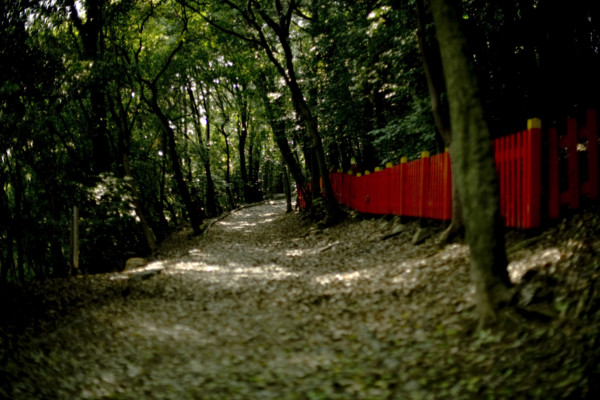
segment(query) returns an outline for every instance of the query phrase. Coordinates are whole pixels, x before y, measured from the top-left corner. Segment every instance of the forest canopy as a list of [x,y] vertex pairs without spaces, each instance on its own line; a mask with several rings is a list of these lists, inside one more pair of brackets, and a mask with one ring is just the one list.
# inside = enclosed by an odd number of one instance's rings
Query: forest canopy
[[[0,3],[0,283],[69,274],[69,227],[73,206],[80,208],[80,266],[85,274],[122,269],[126,258],[151,253],[162,240],[182,224],[189,223],[197,234],[203,230],[203,221],[241,204],[259,201],[292,186],[303,187],[331,169],[368,170],[405,157],[416,158],[422,151],[439,152],[446,146],[435,123],[416,29],[421,22],[425,48],[437,47],[431,13],[417,14],[414,1],[360,0],[351,2],[328,0],[81,0],[15,0]],[[568,4],[552,0],[500,1],[463,0],[463,20],[472,47],[473,59],[493,137],[522,129],[525,119],[536,116],[549,123],[598,105],[600,58],[600,13],[595,2],[575,1]]]

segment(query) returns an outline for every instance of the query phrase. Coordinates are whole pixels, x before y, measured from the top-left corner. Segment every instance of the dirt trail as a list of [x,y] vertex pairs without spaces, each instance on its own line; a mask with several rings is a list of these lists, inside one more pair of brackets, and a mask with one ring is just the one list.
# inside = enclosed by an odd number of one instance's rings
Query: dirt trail
[[[298,214],[286,214],[284,201],[272,201],[262,205],[239,210],[213,225],[207,235],[189,239],[183,235],[163,247],[162,257],[147,268],[161,268],[161,273],[144,280],[131,279],[131,274],[121,273],[52,282],[31,287],[29,293],[13,305],[15,310],[34,310],[29,318],[9,312],[1,333],[0,397],[19,399],[100,399],[373,399],[470,398],[494,394],[497,398],[528,397],[583,395],[588,387],[584,342],[564,354],[567,333],[543,324],[523,336],[507,338],[489,333],[475,335],[472,330],[475,319],[465,245],[451,245],[440,251],[431,240],[418,247],[409,244],[416,225],[410,223],[401,235],[382,241],[392,226],[382,218],[350,222],[321,231],[302,221]],[[527,269],[558,263],[568,258],[564,251],[541,242],[538,248],[521,250],[510,266],[515,279]]]

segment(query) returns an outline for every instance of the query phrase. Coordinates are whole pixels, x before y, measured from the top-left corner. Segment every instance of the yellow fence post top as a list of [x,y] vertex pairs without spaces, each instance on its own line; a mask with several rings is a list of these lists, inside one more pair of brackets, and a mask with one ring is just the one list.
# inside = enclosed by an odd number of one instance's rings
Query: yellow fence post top
[[367,169],[364,173],[364,175],[370,175],[370,171],[368,170]]
[[359,171],[356,175],[357,177],[361,177],[362,175]]
[[344,171],[341,169],[337,169],[337,173],[341,173]]
[[444,152],[449,152],[449,148],[447,147],[446,146]]
[[421,154],[421,158],[426,158],[430,157],[430,152],[428,151],[423,151]]
[[408,160],[409,159],[405,156],[406,157],[402,157],[400,161],[402,163],[406,163]]
[[387,162],[385,165],[386,168],[391,168],[393,167],[393,163],[391,162]]
[[527,129],[540,128],[541,128],[541,119],[537,118],[531,118],[533,119],[528,119],[527,124]]
[[381,167],[375,167],[375,170],[373,171],[378,172],[382,170]]
[[348,170],[347,174],[349,175],[353,175],[353,170]]

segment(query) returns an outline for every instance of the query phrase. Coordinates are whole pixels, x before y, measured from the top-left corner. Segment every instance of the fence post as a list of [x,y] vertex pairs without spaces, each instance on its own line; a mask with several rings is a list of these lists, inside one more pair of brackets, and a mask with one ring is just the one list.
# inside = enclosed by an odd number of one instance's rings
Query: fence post
[[79,273],[79,210],[77,206],[74,206],[72,210],[73,212],[71,219],[70,235],[71,259],[69,275],[75,275]]
[[504,197],[505,193],[505,186],[503,170],[503,154],[502,152],[504,140],[503,136],[492,140],[493,146],[493,151],[496,169],[497,177],[498,175],[499,198],[501,214],[504,219],[505,213]]
[[577,120],[574,118],[568,118],[567,127],[567,135],[566,142],[568,149],[568,198],[569,208],[574,209],[579,208],[580,200],[579,169],[578,152],[577,148],[578,142],[578,133]]
[[599,196],[599,176],[598,153],[598,136],[597,129],[596,110],[587,110],[586,115],[586,124],[583,129],[583,134],[587,139],[588,163],[588,171],[587,194],[590,199],[596,200]]
[[527,162],[527,180],[528,186],[527,190],[528,196],[526,206],[526,228],[536,228],[540,226],[541,222],[541,131],[541,120],[537,118],[528,119],[527,126],[528,131],[527,140],[528,144],[527,148],[528,154],[524,155]]
[[371,191],[371,198],[372,212],[375,214],[386,214],[387,208],[387,188],[389,187],[389,183],[386,179],[386,175],[385,170],[378,166],[379,167],[375,167],[374,173],[371,177],[372,186]]
[[450,155],[447,147],[444,154],[443,181],[444,190],[443,188],[444,198],[444,205],[443,220],[452,220],[452,204],[453,200],[452,195],[452,185],[454,184],[452,181],[451,164]]
[[515,226],[515,217],[516,213],[514,200],[516,181],[516,164],[515,160],[516,156],[515,152],[516,142],[516,138],[514,134],[507,137],[507,165],[508,171],[507,190],[507,226]]
[[360,212],[364,212],[364,185],[362,177],[363,176],[361,172],[357,172],[355,176],[354,184],[353,188],[354,194],[354,209]]
[[373,213],[373,203],[375,195],[373,188],[373,181],[372,176],[370,170],[365,170],[363,177],[363,181],[364,193],[363,197],[364,201],[364,212],[371,214]]
[[524,212],[525,200],[524,196],[526,195],[527,190],[525,177],[527,172],[525,158],[526,157],[525,150],[525,131],[521,131],[516,134],[515,160],[517,179],[517,183],[515,195],[516,205],[516,222],[515,226],[520,229],[524,227]]
[[400,161],[399,188],[400,186],[400,198],[399,215],[406,215],[406,207],[407,201],[409,194],[407,189],[406,191],[407,169],[408,165],[407,161],[408,161],[407,157],[402,157]]
[[560,215],[560,188],[559,165],[559,139],[557,129],[553,127],[548,130],[548,141],[549,145],[548,156],[548,194],[549,198],[548,207],[549,218],[554,219],[558,219]]
[[345,184],[344,191],[345,205],[350,208],[354,208],[353,198],[353,194],[354,188],[353,190],[354,180],[353,171],[348,169],[347,173],[344,178],[344,186]]
[[418,203],[418,216],[422,218],[429,218],[429,206],[430,200],[428,194],[429,194],[430,166],[430,153],[427,151],[423,151],[421,154],[421,158],[419,161],[419,177],[420,185]]
[[390,215],[392,214],[392,203],[393,183],[394,179],[393,178],[393,168],[392,170],[393,165],[390,161],[385,164],[385,176],[387,180],[385,184],[386,188],[385,193],[386,193],[385,206],[385,210],[386,210],[385,214]]

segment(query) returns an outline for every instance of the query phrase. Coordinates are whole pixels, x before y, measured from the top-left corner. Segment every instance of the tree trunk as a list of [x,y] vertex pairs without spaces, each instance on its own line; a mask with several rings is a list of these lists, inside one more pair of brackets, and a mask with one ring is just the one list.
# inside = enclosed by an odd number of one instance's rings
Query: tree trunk
[[78,4],[85,6],[85,21],[80,18],[74,0],[66,0],[65,5],[65,14],[68,15],[78,31],[83,51],[83,57],[91,63],[91,73],[92,81],[88,89],[89,90],[91,107],[88,128],[92,144],[93,155],[92,160],[92,172],[96,175],[110,170],[111,165],[110,152],[109,133],[106,125],[107,113],[104,97],[104,90],[106,82],[101,65],[105,44],[103,31],[104,19],[104,8],[107,1],[101,0],[89,0]]
[[225,177],[226,185],[226,191],[230,209],[234,209],[235,205],[232,189],[231,176],[231,166],[230,168],[231,160],[231,151],[229,141],[229,135],[225,132],[225,128],[223,124],[220,130],[225,140],[226,165],[226,173]]
[[225,128],[229,121],[229,115],[226,110],[223,100],[218,91],[217,92],[216,100],[221,112],[222,120],[220,126],[217,126],[218,131],[223,135],[225,143],[226,165],[226,172],[225,176],[226,188],[226,192],[229,205],[229,209],[233,209],[235,206],[234,196],[233,194],[231,178],[231,146],[229,140],[229,135]]
[[255,136],[254,134],[250,134],[248,150],[248,169],[247,167],[248,181],[249,199],[247,200],[250,204],[258,201],[257,194],[257,176],[254,166],[254,152]]
[[152,233],[150,226],[146,217],[146,213],[140,198],[139,192],[132,173],[129,157],[126,151],[122,154],[122,159],[124,171],[124,175],[128,180],[128,185],[130,188],[136,214],[140,221],[141,229],[149,249],[153,253],[158,249]]
[[323,188],[325,193],[325,200],[327,216],[325,223],[329,225],[340,220],[343,214],[332,188],[330,180],[321,136],[319,132],[317,120],[312,113],[297,79],[292,48],[290,44],[290,35],[289,26],[291,19],[292,4],[288,4],[288,11],[284,14],[282,2],[276,0],[276,7],[278,12],[277,23],[259,9],[260,14],[267,24],[275,32],[285,60],[285,67],[279,62],[267,40],[262,27],[258,25],[254,17],[249,19],[260,36],[260,43],[267,53],[269,58],[285,81],[287,86],[290,91],[293,105],[296,112],[304,125],[307,132],[312,141],[312,146],[316,156],[317,166],[322,179]]
[[238,150],[240,161],[240,172],[242,180],[243,190],[244,202],[250,203],[251,194],[250,193],[250,187],[248,173],[246,162],[246,155],[245,153],[246,143],[248,136],[248,114],[247,105],[245,101],[242,101],[240,105],[240,120],[238,124]]
[[510,297],[510,280],[508,275],[502,219],[500,213],[498,187],[489,129],[484,114],[471,54],[468,50],[466,38],[461,29],[458,5],[451,0],[432,0],[431,4],[441,53],[450,109],[452,136],[450,149],[453,169],[455,171],[456,183],[462,203],[466,237],[471,253],[471,274],[476,286],[477,304],[481,328],[487,326],[498,319],[500,309],[505,306]]
[[312,189],[311,196],[313,200],[318,199],[322,197],[321,192],[321,183],[320,174],[318,166],[317,155],[314,148],[310,146],[307,146],[308,153],[307,158],[309,161],[309,168],[311,175]]
[[206,127],[205,130],[205,140],[202,139],[201,117],[194,93],[190,84],[187,89],[188,96],[190,100],[192,112],[194,116],[194,128],[201,150],[201,158],[205,171],[206,181],[206,214],[210,216],[216,216],[218,213],[218,205],[215,188],[214,181],[212,177],[210,158],[211,119],[209,110],[209,92],[201,89],[203,105],[205,112]]
[[289,213],[293,211],[291,194],[290,181],[288,171],[288,167],[287,169],[286,165],[282,165],[283,173],[283,180],[284,190],[286,198],[286,213]]
[[106,124],[106,119],[107,115],[104,100],[104,94],[102,89],[96,86],[102,83],[95,83],[94,87],[90,88],[91,92],[91,112],[90,116],[89,127],[93,148],[93,170],[94,174],[98,174],[109,171],[111,167],[111,158],[110,146],[108,136],[108,130]]
[[7,282],[9,272],[13,272],[14,268],[13,245],[13,219],[10,207],[10,202],[7,194],[4,189],[6,181],[2,175],[0,175],[0,227],[6,234],[6,239],[0,245],[0,287]]
[[[209,103],[209,93],[203,91],[203,101],[206,119],[205,138],[202,157],[204,165],[206,178],[206,211],[208,215],[212,217],[217,215],[219,206],[217,200],[215,185],[212,176],[210,158],[210,156],[211,121]],[[197,135],[201,135],[199,131]]]
[[[443,101],[442,94],[445,89],[445,85],[439,47],[427,46],[425,27],[426,26],[425,17],[425,8],[422,0],[416,0],[417,22],[417,41],[428,86],[434,120],[439,135],[442,139],[446,147],[450,148],[451,142],[451,131],[449,111],[447,103]],[[440,235],[439,239],[440,243],[446,243],[452,239],[455,235],[462,235],[463,231],[464,223],[462,215],[462,209],[457,184],[452,184],[452,221],[446,230]],[[453,182],[456,182],[456,175],[453,169],[452,174]]]
[[[287,166],[295,182],[298,189],[304,188],[306,185],[306,180],[301,167],[293,153],[289,145],[285,132],[285,122],[278,123],[274,127],[272,126],[276,143]],[[311,198],[307,199],[309,207],[311,204]]]
[[[317,121],[312,114],[305,100],[298,84],[294,76],[289,85],[292,93],[293,102],[298,113],[301,117],[311,140],[317,166],[322,182],[326,203],[329,223],[334,223],[341,218],[342,213],[332,188],[329,177],[329,173],[326,162],[324,150],[321,137],[319,133]],[[288,69],[291,64],[291,59],[288,65]]]
[[[306,180],[301,166],[290,147],[286,133],[286,124],[283,113],[283,105],[278,103],[282,100],[278,99],[271,103],[266,93],[273,91],[273,84],[265,74],[261,74],[261,78],[259,83],[261,87],[261,93],[267,116],[269,120],[275,141],[279,149],[283,159],[287,167],[286,174],[288,170],[295,182],[298,190],[305,188],[306,184]],[[312,198],[308,197],[306,199],[308,208],[312,206]]]
[[202,233],[201,225],[202,221],[198,211],[195,206],[184,178],[180,163],[175,140],[175,134],[169,123],[169,119],[164,113],[158,104],[156,87],[152,87],[152,98],[150,102],[152,110],[159,120],[162,129],[165,136],[168,153],[179,194],[188,214],[195,235]]
[[[155,208],[158,221],[154,223],[155,228],[154,230],[158,242],[162,242],[166,237],[169,231],[169,222],[165,215],[165,203],[167,203],[165,193],[167,162],[166,157],[162,157],[160,169],[159,194],[158,199],[156,199]],[[174,212],[172,216],[173,223],[176,227],[177,223],[176,215]]]
[[118,94],[114,97],[117,104],[109,100],[109,108],[118,127],[119,133],[119,151],[121,154],[121,159],[123,171],[123,175],[126,179],[132,196],[135,212],[140,222],[140,226],[147,245],[151,252],[153,253],[158,249],[149,223],[147,217],[146,208],[142,202],[140,194],[133,174],[129,157],[132,124],[128,119],[128,114]]

